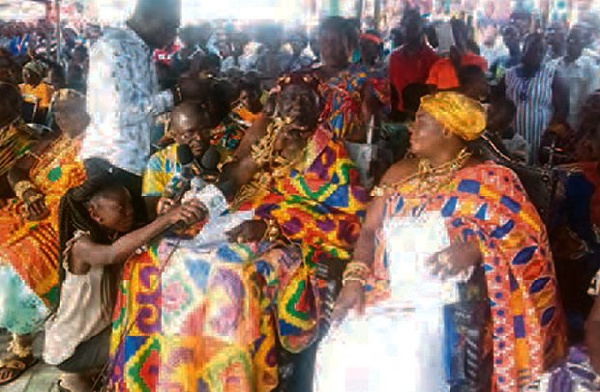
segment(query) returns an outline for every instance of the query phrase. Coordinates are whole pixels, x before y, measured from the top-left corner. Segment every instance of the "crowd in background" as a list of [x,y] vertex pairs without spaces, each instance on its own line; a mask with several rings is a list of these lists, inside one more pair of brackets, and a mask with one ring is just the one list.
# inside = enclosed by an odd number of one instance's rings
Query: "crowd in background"
[[[600,388],[600,207],[600,33],[593,21],[536,25],[530,13],[516,11],[506,23],[481,26],[465,14],[438,21],[422,16],[418,9],[405,9],[400,26],[391,26],[385,34],[352,18],[328,17],[313,29],[263,22],[242,27],[208,22],[181,27],[171,0],[142,0],[123,28],[89,27],[79,32],[63,25],[60,46],[53,25],[9,22],[0,24],[0,328],[14,336],[8,352],[0,356],[0,386],[14,381],[38,361],[31,348],[38,333],[45,330],[44,361],[61,369],[60,390],[91,391],[103,384],[114,390],[291,391],[330,390],[315,372],[317,352],[332,320],[340,321],[349,310],[375,306],[389,293],[390,270],[385,225],[390,219],[409,220],[425,211],[443,216],[452,239],[431,257],[434,275],[449,278],[471,271],[458,302],[475,322],[455,321],[456,336],[449,357],[476,356],[476,370],[464,359],[447,381],[455,390],[516,391],[591,391]],[[424,380],[416,390],[434,390]],[[200,246],[190,240],[197,236],[208,244]]]

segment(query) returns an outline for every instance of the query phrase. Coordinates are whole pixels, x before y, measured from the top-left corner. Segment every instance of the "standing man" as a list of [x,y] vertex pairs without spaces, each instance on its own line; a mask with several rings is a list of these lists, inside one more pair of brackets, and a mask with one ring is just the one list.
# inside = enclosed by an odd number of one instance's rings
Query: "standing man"
[[557,69],[561,71],[564,79],[569,87],[569,99],[570,103],[569,110],[568,122],[572,129],[577,129],[579,125],[579,117],[581,109],[587,97],[595,91],[599,86],[598,74],[599,70],[598,66],[594,58],[583,54],[586,42],[586,32],[584,26],[576,25],[570,30],[567,40],[566,55],[553,61],[551,64]]
[[407,85],[414,84],[424,84],[428,77],[431,68],[440,58],[434,51],[427,42],[424,36],[423,27],[423,21],[420,14],[417,10],[412,9],[406,11],[401,22],[401,28],[405,43],[391,54],[389,66],[389,76],[392,88],[392,109],[402,113],[404,109],[402,98],[402,92]]
[[516,26],[508,24],[510,25],[505,26],[502,32],[502,36],[504,44],[508,50],[508,55],[499,57],[490,67],[490,73],[494,81],[498,81],[503,78],[507,70],[520,64],[521,60],[521,39],[519,30]]
[[152,54],[155,49],[165,47],[174,41],[180,21],[180,0],[139,0],[134,12],[124,28],[107,30],[91,49],[87,92],[88,90],[87,110],[91,120],[84,137],[81,153],[89,179],[109,175],[128,188],[132,197],[138,220],[145,220],[144,204],[141,197],[142,175],[151,153],[151,133],[155,116],[166,111],[184,97],[192,97],[196,85],[187,79],[171,90],[160,91]]

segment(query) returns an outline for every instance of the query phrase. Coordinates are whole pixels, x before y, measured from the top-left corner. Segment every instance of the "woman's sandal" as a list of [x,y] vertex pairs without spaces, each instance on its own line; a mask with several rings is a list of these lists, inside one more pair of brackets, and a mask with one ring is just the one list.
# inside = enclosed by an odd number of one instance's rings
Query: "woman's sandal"
[[19,378],[20,376],[37,363],[39,361],[31,355],[25,358],[15,358],[5,361],[4,362],[2,367],[0,367],[0,386],[8,384]]
[[57,379],[57,387],[59,392],[70,392],[72,391],[62,386],[60,378],[58,381]]
[[18,378],[29,369],[35,365],[38,361],[32,354],[31,347],[25,346],[21,346],[17,340],[13,340],[9,345],[8,350],[11,355],[6,359],[0,361],[0,386],[10,383]]

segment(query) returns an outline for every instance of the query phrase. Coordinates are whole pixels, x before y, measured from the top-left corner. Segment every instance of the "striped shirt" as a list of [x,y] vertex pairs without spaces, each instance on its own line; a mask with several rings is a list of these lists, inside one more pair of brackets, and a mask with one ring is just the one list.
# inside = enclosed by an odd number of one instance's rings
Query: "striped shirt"
[[514,128],[517,133],[524,137],[530,147],[529,162],[537,162],[541,137],[543,133],[550,124],[553,116],[553,83],[555,72],[555,68],[549,65],[543,65],[537,73],[532,77],[523,77],[516,74],[521,66],[514,67],[508,70],[506,74],[506,96],[516,105],[516,113],[514,121]]

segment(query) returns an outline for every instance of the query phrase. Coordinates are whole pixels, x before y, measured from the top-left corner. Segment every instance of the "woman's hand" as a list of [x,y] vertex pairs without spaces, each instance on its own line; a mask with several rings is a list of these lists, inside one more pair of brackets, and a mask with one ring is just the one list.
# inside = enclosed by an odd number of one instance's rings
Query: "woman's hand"
[[28,217],[27,215],[28,220],[33,221],[37,221],[41,220],[45,218],[49,215],[49,211],[45,204],[44,195],[40,192],[34,189],[30,189],[23,194],[23,198],[26,206]]
[[207,208],[199,201],[193,199],[185,203],[171,208],[165,215],[168,218],[171,225],[182,224],[186,226],[190,226],[204,219],[207,214]]
[[459,243],[451,246],[435,254],[429,259],[429,263],[432,274],[443,279],[460,274],[481,261],[482,257],[479,248],[475,242],[468,242],[466,243]]
[[365,308],[365,295],[364,288],[361,282],[352,280],[345,283],[336,302],[332,316],[332,323],[339,323],[344,319],[350,310],[355,310],[359,312],[359,314],[364,314]]
[[267,223],[262,220],[250,220],[244,222],[238,226],[227,233],[226,233],[228,237],[230,242],[239,243],[249,243],[258,242],[262,240],[268,227]]

